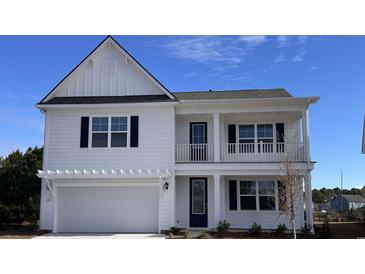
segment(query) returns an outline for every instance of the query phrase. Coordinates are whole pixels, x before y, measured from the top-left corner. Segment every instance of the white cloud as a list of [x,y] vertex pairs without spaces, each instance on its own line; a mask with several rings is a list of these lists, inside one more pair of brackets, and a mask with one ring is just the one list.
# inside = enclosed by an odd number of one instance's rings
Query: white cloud
[[278,49],[279,48],[282,48],[288,46],[290,37],[289,37],[285,35],[281,35],[279,36],[278,36],[276,40],[277,44]]
[[306,53],[306,51],[302,50],[300,50],[298,54],[292,58],[292,61],[295,62],[300,62],[304,60],[304,56]]
[[297,55],[291,60],[294,62],[299,62],[303,61],[303,57],[299,55]]
[[306,43],[308,39],[308,36],[302,35],[301,36],[297,36],[297,40],[296,44],[297,44],[301,45]]
[[165,46],[168,55],[174,57],[201,63],[223,63],[226,65],[233,65],[242,63],[247,56],[251,54],[256,47],[267,41],[266,36],[241,36],[237,37],[227,36],[196,36],[194,37],[179,37],[169,42]]
[[287,60],[286,59],[286,58],[284,54],[282,53],[278,55],[277,55],[274,60],[275,63],[279,63]]
[[317,66],[314,66],[310,67],[310,70],[317,70],[319,68]]
[[231,81],[240,81],[249,82],[253,80],[250,76],[246,75],[226,75],[222,77],[224,80]]
[[187,73],[183,76],[186,78],[190,78],[194,77],[198,75],[198,72],[193,71],[188,73]]
[[263,35],[253,35],[249,36],[242,36],[238,39],[241,41],[245,42],[248,46],[253,47],[257,46],[265,42],[267,42],[268,39]]

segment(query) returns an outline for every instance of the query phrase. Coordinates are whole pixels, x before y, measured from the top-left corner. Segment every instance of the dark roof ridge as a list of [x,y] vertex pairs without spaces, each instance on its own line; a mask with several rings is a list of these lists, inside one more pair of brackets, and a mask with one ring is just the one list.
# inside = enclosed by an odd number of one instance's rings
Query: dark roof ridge
[[217,92],[237,92],[254,91],[266,91],[279,90],[288,91],[284,88],[266,88],[262,89],[241,89],[223,90],[205,90],[187,91],[172,91],[173,94],[178,93],[200,93]]

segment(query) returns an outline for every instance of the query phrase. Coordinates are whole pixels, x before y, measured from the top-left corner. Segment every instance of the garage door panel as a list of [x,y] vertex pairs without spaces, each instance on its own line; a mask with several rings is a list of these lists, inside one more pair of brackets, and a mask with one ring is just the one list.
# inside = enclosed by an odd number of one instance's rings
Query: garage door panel
[[58,232],[158,232],[158,187],[60,187],[58,190]]

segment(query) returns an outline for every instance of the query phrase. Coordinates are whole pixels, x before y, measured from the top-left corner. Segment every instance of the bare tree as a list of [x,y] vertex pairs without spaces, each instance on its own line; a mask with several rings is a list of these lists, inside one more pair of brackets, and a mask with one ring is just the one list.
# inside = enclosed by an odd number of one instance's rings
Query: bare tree
[[281,164],[281,174],[278,179],[279,183],[278,187],[279,209],[281,212],[279,216],[284,215],[288,216],[290,220],[293,238],[296,239],[296,209],[299,207],[300,195],[302,195],[301,186],[302,176],[300,175],[300,171],[296,163],[294,155],[297,151],[288,150],[290,151],[285,151]]

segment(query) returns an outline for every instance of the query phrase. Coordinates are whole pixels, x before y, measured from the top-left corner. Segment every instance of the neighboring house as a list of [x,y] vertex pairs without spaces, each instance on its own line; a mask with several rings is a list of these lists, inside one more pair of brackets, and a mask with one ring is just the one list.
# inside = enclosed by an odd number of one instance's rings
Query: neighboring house
[[361,195],[349,194],[343,194],[335,197],[331,202],[331,209],[336,212],[349,212],[349,211],[358,209],[364,206],[365,206],[365,197]]
[[331,201],[325,201],[327,202],[315,203],[314,204],[314,211],[321,211],[323,210],[328,211],[331,207]]
[[[278,196],[279,191],[277,177],[283,173],[280,162],[286,152],[293,153],[303,179],[300,183],[299,191],[308,193],[305,199],[299,198],[297,202],[297,227],[303,226],[306,218],[308,224],[312,225],[311,171],[314,165],[310,157],[308,114],[309,105],[317,101],[319,97],[292,97],[285,89],[195,92],[170,92],[109,35],[104,41],[36,105],[45,115],[45,136],[43,169],[38,174],[42,181],[40,228],[60,232],[158,232],[172,227],[208,229],[215,228],[220,220],[226,219],[231,224],[231,228],[249,228],[254,221],[269,229],[276,228],[278,223],[285,223],[289,226],[288,216],[281,214]],[[304,203],[309,209],[304,216]]]

